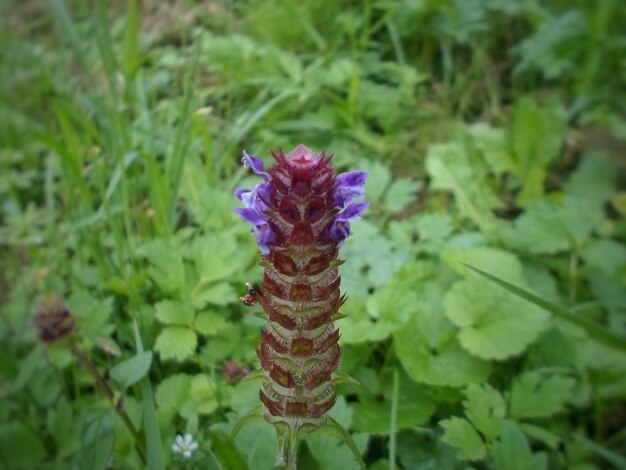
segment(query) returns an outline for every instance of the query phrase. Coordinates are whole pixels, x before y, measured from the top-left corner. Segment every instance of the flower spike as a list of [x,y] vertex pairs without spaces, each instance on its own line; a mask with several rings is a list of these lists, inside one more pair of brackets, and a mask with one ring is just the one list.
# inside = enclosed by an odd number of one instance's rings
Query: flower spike
[[329,424],[326,414],[336,402],[335,387],[336,377],[341,351],[338,341],[340,335],[333,320],[339,317],[338,310],[345,299],[340,293],[338,249],[350,234],[350,221],[359,217],[368,206],[370,202],[356,202],[363,198],[367,173],[362,171],[344,173],[337,176],[324,152],[318,155],[303,144],[286,154],[282,149],[272,154],[276,162],[266,173],[260,158],[243,153],[244,164],[265,180],[253,190],[238,188],[234,194],[245,207],[234,209],[251,226],[263,257],[264,276],[262,295],[248,284],[248,293],[240,299],[246,306],[261,305],[267,322],[261,332],[262,343],[257,352],[264,375],[264,382],[259,394],[265,409],[264,418],[276,427],[282,442],[281,461],[294,459],[298,435]]

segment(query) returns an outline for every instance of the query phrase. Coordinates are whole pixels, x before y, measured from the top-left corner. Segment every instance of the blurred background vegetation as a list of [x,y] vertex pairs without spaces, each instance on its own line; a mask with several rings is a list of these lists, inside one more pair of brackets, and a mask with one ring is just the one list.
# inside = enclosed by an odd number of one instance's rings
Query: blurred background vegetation
[[[626,331],[626,158],[626,5],[620,0],[362,0],[122,1],[4,0],[0,5],[0,462],[1,468],[141,468],[143,464],[132,434],[72,350],[83,351],[110,386],[140,434],[152,468],[272,468],[276,444],[271,426],[251,425],[232,443],[226,436],[235,421],[258,403],[258,383],[240,379],[258,366],[255,352],[261,323],[237,302],[246,281],[259,282],[258,251],[246,227],[232,211],[234,187],[255,184],[240,163],[242,148],[270,162],[269,151],[304,143],[315,150],[328,149],[341,170],[369,170],[367,194],[373,204],[344,249],[343,290],[350,294],[340,326],[344,350],[343,369],[362,384],[343,386],[333,416],[352,432],[369,468],[452,469],[626,468],[626,356],[596,341],[591,335],[470,273],[458,261],[467,262],[562,306],[623,338]],[[300,448],[302,468],[337,469],[359,468],[347,447],[338,441],[314,435]],[[45,312],[44,295],[64,301],[77,322],[72,338],[43,346],[32,318]],[[175,434],[190,431],[201,447],[188,462],[170,453]]]

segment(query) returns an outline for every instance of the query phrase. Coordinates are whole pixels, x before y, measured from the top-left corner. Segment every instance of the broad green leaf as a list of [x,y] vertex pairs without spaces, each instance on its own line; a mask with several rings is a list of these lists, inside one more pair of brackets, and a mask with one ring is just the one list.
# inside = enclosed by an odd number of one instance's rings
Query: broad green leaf
[[175,326],[171,326],[163,329],[156,340],[155,349],[160,355],[163,360],[174,359],[181,361],[185,359],[194,353],[197,343],[197,337],[194,331],[185,327]]
[[502,205],[498,198],[489,187],[484,179],[484,170],[473,163],[464,147],[459,143],[434,144],[428,149],[427,158],[427,169],[432,179],[431,188],[448,190],[452,191],[462,213],[472,219],[481,230],[486,233],[492,232],[495,227],[495,219],[491,212]]
[[387,166],[377,161],[365,161],[358,167],[368,172],[368,178],[365,185],[365,188],[368,199],[375,201],[381,200],[384,193],[391,180],[391,173]]
[[491,168],[492,172],[498,175],[503,173],[512,169],[512,157],[508,136],[505,130],[491,127],[489,124],[480,122],[469,127],[468,130],[474,145]]
[[210,435],[212,443],[212,448],[217,458],[224,469],[241,470],[246,470],[249,468],[244,459],[228,435],[219,429],[215,428],[210,428]]
[[83,417],[82,425],[81,440],[81,458],[83,465],[87,468],[97,470],[104,469],[109,465],[114,446],[115,438],[115,416],[113,411],[97,409],[89,409]]
[[386,284],[375,291],[368,299],[364,306],[358,299],[349,299],[341,310],[349,316],[345,320],[345,326],[342,330],[342,340],[347,343],[357,343],[369,341],[379,341],[387,337],[392,333],[402,327],[407,322],[414,311],[418,296],[415,290],[418,286],[409,286],[407,282],[409,267],[396,273]]
[[[381,378],[383,396],[366,393],[359,393],[359,401],[351,405],[354,412],[354,422],[352,427],[357,431],[379,434],[390,434],[391,413],[393,398],[393,386],[389,371],[385,371]],[[424,387],[414,383],[404,374],[400,374],[397,406],[396,425],[396,430],[404,429],[412,426],[424,424],[435,411],[435,404],[428,394]]]
[[211,311],[205,311],[197,314],[195,321],[193,326],[195,330],[204,335],[214,335],[227,326],[228,322],[225,317],[225,314]]
[[191,382],[191,377],[186,374],[175,374],[161,381],[156,390],[156,403],[159,408],[169,412],[178,411],[186,399],[188,395]]
[[520,200],[524,201],[534,198],[543,194],[542,184],[545,177],[545,166],[558,155],[563,142],[567,121],[565,112],[556,99],[551,99],[543,106],[539,106],[531,97],[524,97],[516,104],[512,136],[514,167],[524,186],[520,195]]
[[[338,468],[356,470],[365,468],[356,459],[354,453],[345,442],[343,442],[339,436],[333,436],[322,434],[322,432],[316,432],[307,436],[306,440],[308,448],[317,461],[319,470],[333,470]],[[364,452],[367,446],[369,436],[365,433],[357,433],[351,436],[355,445],[360,453]]]
[[486,383],[481,385],[470,384],[465,391],[466,400],[464,401],[465,413],[474,426],[490,441],[498,437],[501,433],[506,411],[506,406],[503,398],[499,391]]
[[185,302],[169,300],[164,300],[155,305],[155,310],[156,318],[161,322],[170,325],[190,326],[193,322],[195,313],[191,305]]
[[450,237],[454,229],[450,215],[435,213],[423,213],[417,218],[416,226],[418,239],[416,248],[420,251],[437,254],[441,251],[445,245],[446,240]]
[[547,467],[547,458],[546,454],[542,452],[533,454],[530,448],[528,441],[525,436],[515,424],[509,421],[505,421],[502,435],[500,439],[493,444],[491,452],[494,460],[496,470],[545,470]]
[[576,315],[565,309],[549,302],[533,294],[490,274],[467,265],[489,281],[498,285],[509,292],[538,306],[548,311],[558,317],[582,328],[592,337],[605,345],[621,350],[626,350],[626,340],[607,329],[588,319],[578,315]]
[[27,426],[23,423],[15,421],[11,421],[0,424],[0,461],[10,464],[10,468],[36,468],[40,466],[47,453],[44,444],[39,436],[39,434]]
[[235,444],[246,460],[246,462],[251,469],[257,470],[274,470],[276,467],[276,458],[278,450],[277,443],[276,432],[274,428],[266,423],[260,424],[255,423],[246,425],[238,432],[237,436],[234,440]]
[[473,354],[486,359],[503,359],[520,353],[548,327],[550,317],[545,311],[508,292],[490,285],[489,281],[474,277],[456,283],[449,291],[445,299],[446,314],[451,321],[460,328],[459,339],[462,346]]
[[532,439],[543,443],[553,450],[556,450],[562,441],[561,437],[553,433],[542,427],[533,424],[527,423],[519,423],[519,426],[524,433]]
[[444,430],[442,440],[453,447],[457,450],[457,456],[459,460],[482,460],[486,455],[487,450],[480,436],[468,421],[462,418],[452,417],[441,422],[440,424]]
[[63,458],[67,457],[73,454],[78,450],[79,442],[79,427],[71,403],[62,396],[53,408],[48,409],[47,418],[47,423],[48,431],[57,445],[58,455]]
[[383,206],[386,211],[394,213],[395,212],[399,212],[406,208],[410,203],[416,199],[416,194],[421,186],[420,182],[405,178],[400,178],[393,181],[385,193],[383,200]]
[[130,386],[136,383],[144,377],[149,371],[152,360],[152,351],[145,351],[135,355],[112,368],[109,372],[110,377],[120,384],[125,388]]
[[242,250],[235,236],[235,232],[231,231],[210,233],[195,239],[191,247],[189,254],[195,265],[200,284],[205,284],[228,279],[248,266],[251,260],[249,254],[246,250]]
[[199,374],[192,377],[189,389],[188,399],[181,408],[181,415],[188,417],[194,414],[210,414],[218,407],[217,396],[217,384],[205,374]]
[[192,290],[190,299],[193,306],[197,309],[203,308],[207,304],[211,304],[221,306],[237,301],[239,297],[237,295],[233,287],[228,282],[219,282],[221,283],[207,285],[203,284],[199,284]]
[[154,281],[161,291],[165,293],[177,293],[182,292],[186,284],[185,268],[181,251],[176,245],[157,239],[145,245],[139,250],[141,254],[147,257],[150,264],[147,271],[149,275]]
[[585,248],[581,254],[581,256],[585,263],[585,267],[599,273],[603,274],[609,278],[615,275],[626,267],[626,245],[610,239],[598,239],[590,242]]
[[484,381],[489,373],[490,367],[488,363],[466,352],[459,344],[457,339],[453,336],[444,341],[436,348],[431,347],[428,340],[419,329],[419,324],[414,319],[393,335],[395,351],[403,366],[413,380],[430,385],[460,387],[470,383],[480,383]]
[[512,282],[519,282],[523,279],[522,274],[522,267],[517,256],[509,252],[495,248],[489,247],[480,246],[461,249],[447,249],[441,253],[441,259],[448,264],[451,268],[464,277],[472,277],[473,273],[465,264],[471,265],[500,277],[504,278]]
[[533,418],[550,416],[560,411],[572,394],[575,383],[575,379],[557,374],[548,375],[537,371],[527,371],[516,378],[513,383],[509,400],[509,408],[512,416],[518,418]]

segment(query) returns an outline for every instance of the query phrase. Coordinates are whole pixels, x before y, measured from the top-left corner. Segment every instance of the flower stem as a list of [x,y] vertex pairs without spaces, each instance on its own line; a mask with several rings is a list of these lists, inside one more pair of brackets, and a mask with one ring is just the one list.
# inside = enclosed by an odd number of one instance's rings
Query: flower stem
[[70,350],[77,359],[89,372],[95,380],[101,390],[111,402],[117,414],[122,420],[133,437],[135,442],[135,446],[144,464],[147,462],[146,457],[146,452],[144,443],[140,435],[128,414],[121,399],[116,401],[114,392],[92,362],[75,344],[70,344]]

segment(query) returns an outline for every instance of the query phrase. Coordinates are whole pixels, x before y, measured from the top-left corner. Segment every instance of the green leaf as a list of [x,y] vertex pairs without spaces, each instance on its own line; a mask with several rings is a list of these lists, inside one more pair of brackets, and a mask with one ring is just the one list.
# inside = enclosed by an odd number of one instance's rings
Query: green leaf
[[155,349],[160,355],[163,360],[174,359],[181,361],[192,355],[195,351],[197,343],[197,337],[194,331],[185,327],[171,326],[163,329],[156,340]]
[[150,368],[152,360],[152,351],[145,351],[135,355],[132,357],[113,367],[109,372],[110,377],[126,388],[140,381],[148,372]]
[[465,391],[466,399],[464,402],[465,414],[476,428],[490,441],[499,436],[502,430],[506,410],[506,406],[503,398],[499,391],[485,383],[481,386],[470,384]]
[[246,470],[249,468],[244,459],[228,435],[216,428],[212,428],[210,431],[210,435],[212,443],[212,448],[217,458],[224,469],[242,470]]
[[[320,464],[320,468],[326,470],[331,470],[336,468],[357,469],[365,469],[361,454],[366,448],[369,436],[364,433],[351,436],[345,428],[334,419],[329,416],[326,423],[313,431],[313,435],[307,436],[307,443],[311,452],[316,458]],[[326,436],[330,436],[334,438],[333,440],[327,439]]]
[[516,378],[513,383],[509,400],[510,411],[512,416],[518,418],[533,418],[550,416],[560,411],[565,403],[571,396],[576,381],[572,378],[557,374],[551,375],[546,375],[536,371],[527,371]]
[[530,97],[523,97],[517,104],[515,108],[512,137],[513,143],[514,168],[524,185],[519,198],[523,201],[543,194],[542,184],[545,177],[545,166],[558,155],[563,142],[567,123],[566,115],[558,100],[551,99],[541,107]]
[[459,344],[454,336],[443,342],[433,349],[424,335],[419,329],[419,324],[414,320],[393,335],[395,351],[403,366],[413,380],[431,385],[459,387],[471,383],[482,383],[486,378],[490,369],[489,363],[467,353]]
[[97,409],[91,409],[86,414],[83,419],[81,434],[81,459],[84,467],[96,470],[104,469],[108,466],[110,458],[112,454],[115,440],[115,417],[114,412]]
[[198,314],[193,325],[195,330],[204,335],[215,335],[229,324],[222,312],[222,314],[210,311],[206,311]]
[[[352,428],[357,431],[380,434],[390,434],[391,413],[393,398],[392,378],[388,376],[390,371],[386,371],[381,378],[383,389],[383,396],[366,393],[359,393],[359,401],[351,405],[354,413]],[[428,394],[424,387],[413,383],[405,374],[401,374],[401,378],[398,393],[396,424],[396,430],[404,429],[412,426],[424,424],[432,415],[435,411],[435,404]]]
[[525,436],[515,424],[509,421],[505,421],[502,435],[500,439],[493,444],[491,453],[497,470],[545,470],[547,467],[547,455],[543,452],[532,454],[528,441]]
[[0,424],[0,461],[10,464],[10,468],[38,468],[46,456],[46,450],[42,441],[38,434],[21,422],[13,421]]
[[164,300],[155,305],[155,310],[156,318],[163,323],[171,325],[191,326],[194,320],[195,313],[192,306],[185,302],[169,300]]
[[139,0],[131,0],[129,3],[126,16],[126,24],[124,42],[124,52],[123,63],[125,72],[130,76],[134,74],[140,64],[139,49],[139,31],[140,15]]
[[480,122],[469,127],[468,130],[474,145],[491,168],[492,172],[498,175],[503,173],[512,169],[512,157],[507,134],[505,130],[491,127],[489,124]]
[[384,193],[391,180],[391,173],[387,166],[377,161],[365,161],[358,167],[368,172],[368,177],[364,187],[369,200],[376,201],[381,200]]
[[[141,380],[143,419],[144,417],[143,426],[146,443],[147,457],[147,467],[151,470],[165,470],[164,457],[159,423],[157,420],[152,386],[148,374]],[[133,319],[133,330],[137,353],[140,354],[144,352],[143,346],[138,326],[137,321]]]
[[175,374],[161,381],[156,390],[156,403],[159,408],[169,412],[178,411],[181,407],[188,396],[191,382],[191,377],[186,374]]
[[528,423],[519,423],[521,430],[528,436],[535,440],[543,443],[551,449],[556,451],[561,442],[561,438],[557,435],[545,429],[545,428]]
[[460,328],[459,339],[462,346],[473,354],[486,359],[503,359],[520,353],[549,326],[549,315],[535,306],[508,292],[492,287],[488,281],[475,277],[456,283],[449,291],[445,299],[446,314],[451,321]]
[[235,237],[235,233],[232,230],[223,232],[214,232],[195,239],[189,254],[195,265],[199,283],[204,284],[230,279],[235,274],[247,268],[251,260],[247,251],[243,250]]
[[483,232],[488,233],[495,229],[495,218],[492,213],[493,210],[502,206],[500,201],[484,180],[485,170],[471,160],[465,148],[459,143],[434,144],[427,151],[427,170],[432,179],[431,184],[431,189],[442,189],[452,191],[462,213],[472,219]]
[[626,457],[599,444],[594,441],[574,433],[572,436],[574,439],[582,443],[589,448],[595,453],[609,462],[613,465],[619,470],[626,470]]
[[626,350],[626,340],[607,329],[583,317],[574,314],[563,308],[542,299],[527,291],[513,285],[490,274],[468,265],[473,270],[490,281],[502,287],[508,291],[546,310],[560,318],[583,328],[591,337],[611,347],[622,350]]
[[162,292],[167,293],[174,294],[182,292],[186,285],[185,268],[181,251],[179,247],[170,242],[166,242],[160,239],[156,239],[143,246],[139,252],[148,258],[150,265],[147,271],[150,276]]
[[217,394],[217,386],[213,380],[204,374],[199,374],[192,377],[189,389],[188,399],[183,405],[181,409],[181,416],[188,417],[197,414],[210,414],[218,407]]
[[239,297],[231,285],[226,282],[220,282],[220,283],[209,285],[198,284],[191,293],[191,304],[197,309],[203,308],[207,303],[220,306],[237,301]]
[[440,424],[444,430],[442,440],[453,447],[457,450],[457,456],[459,460],[482,460],[486,455],[487,450],[480,436],[472,426],[466,419],[456,417],[452,417],[441,422]]
[[416,199],[416,192],[421,188],[421,183],[407,178],[398,178],[389,187],[385,193],[383,200],[383,206],[386,211],[394,213],[395,212],[399,212],[406,208],[410,203]]

